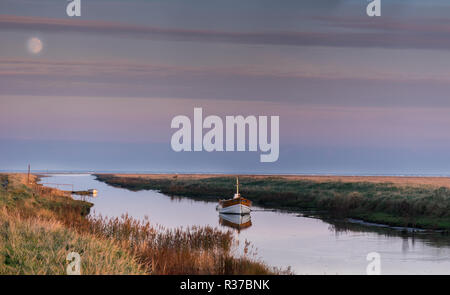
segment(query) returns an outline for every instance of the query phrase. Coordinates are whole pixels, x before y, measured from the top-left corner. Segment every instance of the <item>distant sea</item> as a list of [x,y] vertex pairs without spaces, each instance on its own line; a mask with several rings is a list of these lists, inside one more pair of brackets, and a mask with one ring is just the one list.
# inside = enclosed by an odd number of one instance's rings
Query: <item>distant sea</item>
[[[318,172],[304,172],[300,171],[296,173],[275,172],[271,173],[265,172],[248,172],[248,171],[240,173],[233,172],[213,171],[184,171],[182,172],[170,170],[164,171],[157,171],[149,170],[145,171],[141,170],[137,171],[129,170],[42,170],[38,169],[34,170],[32,168],[31,172],[38,174],[91,174],[100,173],[123,174],[206,174],[225,175],[229,174],[250,175],[294,175],[317,176],[381,176],[404,177],[450,177],[450,173],[373,173],[362,173],[364,172],[350,173]],[[26,169],[9,170],[7,169],[0,169],[0,172],[7,173],[27,173]]]

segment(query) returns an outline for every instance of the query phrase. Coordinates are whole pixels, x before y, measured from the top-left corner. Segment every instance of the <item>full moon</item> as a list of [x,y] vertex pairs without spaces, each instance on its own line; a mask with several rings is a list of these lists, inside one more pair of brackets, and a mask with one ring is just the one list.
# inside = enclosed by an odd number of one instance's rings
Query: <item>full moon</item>
[[29,52],[33,54],[37,54],[41,52],[43,48],[43,44],[41,40],[35,37],[29,39],[27,44]]

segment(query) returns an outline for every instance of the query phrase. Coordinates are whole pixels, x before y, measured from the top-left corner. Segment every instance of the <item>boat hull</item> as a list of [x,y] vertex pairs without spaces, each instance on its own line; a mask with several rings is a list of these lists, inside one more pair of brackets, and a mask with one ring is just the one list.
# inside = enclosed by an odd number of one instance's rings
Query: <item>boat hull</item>
[[242,215],[244,214],[248,214],[251,212],[251,208],[243,204],[239,203],[237,204],[225,207],[223,207],[220,205],[219,204],[218,209],[219,213],[226,214],[238,214]]

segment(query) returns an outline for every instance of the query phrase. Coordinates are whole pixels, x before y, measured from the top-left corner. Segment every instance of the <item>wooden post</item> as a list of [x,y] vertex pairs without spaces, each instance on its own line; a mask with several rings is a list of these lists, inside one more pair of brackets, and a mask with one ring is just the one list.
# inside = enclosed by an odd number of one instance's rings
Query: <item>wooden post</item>
[[30,164],[28,164],[28,172],[27,183],[30,184]]

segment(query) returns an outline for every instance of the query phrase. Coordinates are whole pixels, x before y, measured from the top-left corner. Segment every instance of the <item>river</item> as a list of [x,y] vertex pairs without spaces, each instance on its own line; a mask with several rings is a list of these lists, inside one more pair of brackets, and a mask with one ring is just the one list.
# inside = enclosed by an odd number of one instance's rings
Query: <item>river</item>
[[[174,198],[151,190],[134,192],[126,189],[116,188],[95,180],[95,176],[88,174],[53,174],[41,179],[44,185],[55,187],[59,184],[72,184],[75,190],[98,189],[98,196],[87,200],[94,204],[91,213],[111,217],[119,217],[125,213],[137,219],[143,219],[146,215],[152,223],[162,225],[167,228],[210,225],[225,230],[232,230],[242,246],[246,240],[252,243],[256,257],[273,266],[284,268],[290,266],[294,274],[365,274],[368,264],[367,255],[372,252],[380,253],[381,274],[450,274],[450,236],[437,233],[408,234],[397,230],[366,226],[354,223],[333,221],[304,217],[298,214],[254,208],[249,218],[235,221],[236,217],[225,216],[221,218],[215,209],[216,203],[197,201],[186,198]],[[71,190],[71,186],[59,185],[57,188]],[[239,227],[235,222],[242,223]]]

